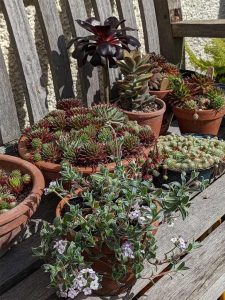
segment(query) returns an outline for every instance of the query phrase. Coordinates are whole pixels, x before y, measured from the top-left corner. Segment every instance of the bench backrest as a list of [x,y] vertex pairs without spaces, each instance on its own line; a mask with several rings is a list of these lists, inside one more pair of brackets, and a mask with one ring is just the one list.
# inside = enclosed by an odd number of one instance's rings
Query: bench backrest
[[[4,15],[10,36],[13,41],[21,71],[29,120],[31,124],[37,121],[47,113],[48,109],[48,101],[46,88],[43,83],[43,71],[40,64],[38,52],[26,12],[23,0],[1,0],[1,4]],[[142,27],[136,35],[143,35],[144,47],[145,51],[151,51],[160,52],[173,62],[178,63],[181,57],[182,43],[182,37],[174,38],[170,23],[171,17],[175,16],[180,10],[180,1],[176,0],[138,0],[138,10],[134,8],[133,1],[129,0],[115,0],[116,12],[120,18],[126,19],[126,25],[135,28]],[[57,7],[56,0],[37,0],[33,1],[45,41],[45,45],[50,63],[55,95],[56,99],[74,97],[72,76],[71,75],[70,64],[66,47],[68,41],[65,40],[63,29]],[[21,126],[18,120],[18,115],[12,91],[12,85],[15,83],[10,81],[6,66],[1,49],[0,50],[0,144],[7,143],[19,137]],[[80,0],[60,0],[64,2],[71,31],[73,36],[78,36],[87,35],[87,32],[79,26],[75,21],[77,19],[86,19],[88,14],[87,11],[101,20],[113,15],[112,0],[94,0],[90,1]],[[78,73],[82,94],[82,99],[85,105],[89,105],[100,97],[99,87],[100,85],[98,69],[93,69],[90,64],[86,64],[85,67],[79,69]],[[118,70],[110,70],[110,79],[113,83],[118,76]],[[140,13],[142,26],[139,26],[136,19],[135,10]]]

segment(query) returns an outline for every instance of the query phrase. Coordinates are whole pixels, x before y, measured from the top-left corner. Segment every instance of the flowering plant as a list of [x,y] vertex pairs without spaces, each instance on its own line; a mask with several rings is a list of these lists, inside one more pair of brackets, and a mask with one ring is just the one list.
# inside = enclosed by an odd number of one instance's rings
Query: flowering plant
[[[46,222],[41,231],[41,245],[34,250],[34,254],[48,260],[48,264],[45,265],[45,271],[50,272],[51,286],[55,288],[59,296],[72,299],[81,292],[88,296],[93,291],[101,295],[111,295],[120,293],[126,284],[132,285],[141,274],[144,267],[144,260],[151,262],[152,266],[168,262],[173,264],[173,271],[180,271],[186,268],[183,264],[176,267],[179,257],[197,246],[194,242],[188,245],[181,237],[173,240],[174,246],[171,252],[167,253],[163,261],[156,259],[156,239],[155,234],[160,221],[166,220],[171,222],[176,211],[184,212],[190,205],[190,196],[183,185],[175,194],[173,185],[166,190],[155,189],[151,181],[143,180],[140,167],[132,161],[128,169],[118,163],[113,173],[109,173],[108,169],[102,168],[100,173],[92,174],[89,179],[84,178],[68,165],[64,165],[62,171],[62,180],[52,183],[47,192],[54,192],[59,195],[71,194],[71,200],[61,209],[61,217],[55,218],[53,225]],[[80,195],[76,195],[75,191],[81,186],[83,190]],[[65,181],[68,189],[62,188]]]

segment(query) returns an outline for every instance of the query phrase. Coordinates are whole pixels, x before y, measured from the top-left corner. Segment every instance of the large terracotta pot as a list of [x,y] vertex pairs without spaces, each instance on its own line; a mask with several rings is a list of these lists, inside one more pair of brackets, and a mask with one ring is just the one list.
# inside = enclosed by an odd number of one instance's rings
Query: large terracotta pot
[[19,158],[7,155],[0,154],[0,168],[4,169],[7,173],[8,170],[9,172],[15,169],[19,169],[24,173],[31,175],[32,181],[32,189],[29,195],[20,203],[15,207],[7,212],[0,215],[0,249],[2,250],[8,248],[18,234],[23,229],[26,224],[28,220],[33,214],[36,210],[39,204],[45,185],[44,179],[42,174],[39,169],[32,164]]
[[[179,126],[181,133],[195,133],[211,135],[217,135],[219,130],[222,119],[225,113],[225,107],[218,111],[212,110],[201,110],[203,111],[197,110],[199,111],[185,109],[177,107],[173,107],[173,111],[178,121]],[[198,119],[194,119],[194,114],[198,114]]]
[[162,90],[156,91],[158,90],[154,91],[156,90],[150,90],[149,93],[150,95],[154,95],[159,99],[163,100],[166,96],[168,93],[172,92],[172,90]]
[[149,125],[152,129],[153,133],[154,133],[156,138],[158,138],[160,131],[162,123],[164,113],[166,109],[166,106],[164,102],[160,99],[156,99],[157,103],[159,104],[161,108],[159,110],[152,112],[147,112],[149,113],[143,112],[134,112],[122,110],[128,116],[129,120],[136,121],[140,126]]
[[[106,245],[99,246],[97,244],[94,248],[90,248],[88,253],[84,253],[85,259],[90,260],[93,256],[97,256],[100,252],[102,255],[102,257],[95,261],[92,265],[93,270],[98,273],[103,275],[101,283],[102,288],[98,290],[94,291],[94,294],[100,296],[115,296],[121,294],[125,292],[129,289],[135,284],[136,280],[135,274],[133,273],[131,267],[128,271],[126,275],[119,283],[112,278],[112,270],[113,260],[115,263],[115,255],[113,251]],[[56,209],[56,216],[61,218],[61,211],[66,204],[72,196],[68,195],[61,200],[58,205]],[[160,222],[156,221],[151,224],[157,228],[153,233],[155,235]],[[76,192],[77,196],[83,191],[79,188]],[[127,239],[125,238],[121,240],[121,245]],[[158,202],[157,204],[158,208],[159,209]]]
[[[40,161],[35,163],[35,164],[42,172],[47,182],[58,179],[60,176],[61,165],[59,164],[44,161]],[[18,150],[21,157],[26,160],[29,160],[29,150],[27,147],[27,138],[26,136],[22,136],[19,141],[18,146]],[[98,172],[100,171],[100,167],[76,167],[77,170],[81,173],[85,175],[89,175],[93,173]],[[116,163],[109,163],[104,165],[109,171],[113,171],[115,169]],[[150,149],[148,148],[144,148],[143,150],[143,154],[141,158],[144,160],[148,155]],[[134,159],[137,160],[134,158],[128,158],[130,159],[126,159],[122,160],[122,164],[125,166],[129,165],[130,161]]]

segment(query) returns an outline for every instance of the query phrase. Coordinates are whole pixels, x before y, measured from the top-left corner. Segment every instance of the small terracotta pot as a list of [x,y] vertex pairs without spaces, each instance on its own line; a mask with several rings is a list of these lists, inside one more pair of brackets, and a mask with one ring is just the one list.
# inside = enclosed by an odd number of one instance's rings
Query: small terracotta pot
[[[44,161],[40,161],[35,163],[35,164],[42,172],[48,184],[49,181],[58,179],[60,176],[61,165],[59,164]],[[19,141],[18,146],[18,150],[19,154],[23,159],[28,160],[29,160],[29,151],[27,147],[27,138],[26,136],[22,136]],[[89,175],[100,171],[100,167],[75,167],[77,171],[85,175]],[[141,158],[141,159],[145,160],[145,157],[147,157],[150,150],[150,148],[143,148],[143,153],[142,157],[136,158],[130,158],[124,159],[123,158],[122,163],[124,166],[128,166],[131,160],[136,160]],[[113,171],[115,169],[116,163],[107,163],[109,164],[104,164],[104,165],[109,171]]]
[[[173,111],[178,121],[179,126],[181,133],[196,133],[210,135],[217,135],[219,130],[222,119],[225,113],[225,107],[218,111],[212,110],[201,110],[203,111],[197,110],[199,111],[185,109],[177,107],[173,107]],[[194,119],[194,114],[198,114],[198,120]]]
[[32,164],[23,160],[19,158],[7,155],[0,154],[0,167],[7,172],[9,172],[15,169],[19,169],[24,173],[31,175],[32,181],[32,189],[29,195],[20,203],[17,206],[5,213],[0,215],[0,249],[7,249],[26,224],[28,220],[33,214],[36,210],[39,204],[45,185],[44,179],[42,174],[39,169]]
[[[106,245],[102,245],[101,247],[96,245],[94,248],[88,249],[91,250],[87,253],[84,253],[85,259],[89,260],[95,256],[96,256],[101,252],[103,256],[94,262],[92,265],[93,270],[98,273],[103,275],[101,283],[102,287],[101,289],[94,291],[94,294],[100,296],[115,296],[121,294],[125,292],[129,289],[135,284],[136,280],[135,275],[130,268],[126,275],[119,283],[112,278],[112,262],[115,261],[115,255],[113,251]],[[68,195],[61,200],[58,205],[56,209],[56,216],[61,218],[61,211],[66,204],[72,196]],[[157,231],[159,225],[159,221],[151,223],[157,229],[153,231],[153,235],[155,235]],[[82,189],[78,189],[75,194],[79,195],[82,191]],[[121,240],[121,245],[127,239],[125,238]],[[158,202],[156,202],[158,210],[160,209]]]
[[158,138],[160,131],[162,123],[164,113],[166,109],[166,106],[164,102],[160,99],[156,99],[157,103],[159,104],[161,108],[159,110],[152,112],[134,112],[122,110],[128,116],[129,120],[136,121],[140,126],[149,125],[152,129],[153,133],[154,133],[156,138]]
[[158,90],[154,91],[156,90],[150,90],[149,93],[150,95],[154,95],[158,98],[162,100],[166,97],[167,94],[172,92],[172,90],[162,90],[156,91]]

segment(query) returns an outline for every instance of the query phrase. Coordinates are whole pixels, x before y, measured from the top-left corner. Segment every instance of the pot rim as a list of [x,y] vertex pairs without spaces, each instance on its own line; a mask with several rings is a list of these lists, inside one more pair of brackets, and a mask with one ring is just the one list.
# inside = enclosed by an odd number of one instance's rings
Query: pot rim
[[[31,163],[20,158],[8,155],[0,154],[0,164],[1,166],[1,161],[5,161],[9,164],[11,164],[19,169],[20,166],[27,170],[27,172],[31,175],[32,179],[32,189],[27,197],[16,206],[8,211],[0,215],[0,226],[10,222],[25,214],[32,215],[35,211],[31,205],[32,202],[38,204],[39,204],[45,185],[44,177],[43,176],[41,172],[36,166]],[[28,212],[31,211],[31,213]]]
[[[115,168],[116,164],[115,162],[110,162],[112,163],[100,164],[99,166],[95,167],[82,167],[74,166],[74,168],[78,170],[78,172],[85,174],[88,174],[101,171],[100,170],[101,166],[105,166],[107,167],[109,171],[111,171]],[[60,172],[61,168],[60,164],[53,163],[42,160],[33,164],[42,170],[48,172],[56,173]],[[27,156],[29,153],[26,143],[28,139],[25,135],[22,135],[18,143],[18,150],[19,154],[23,159],[28,160]],[[122,164],[125,166],[129,165],[129,164],[132,160],[143,159],[146,155],[147,157],[151,147],[151,146],[147,147],[147,148],[143,146],[143,152],[142,156],[136,158],[134,157],[126,158],[122,160]]]
[[212,109],[204,110],[197,110],[184,108],[176,106],[173,106],[173,110],[176,111],[174,110],[179,111],[184,111],[190,113],[192,112],[193,113],[201,114],[208,113],[208,114],[213,113],[218,114],[224,111],[225,113],[225,104],[222,108],[221,106],[221,109],[217,111],[217,110]]
[[166,108],[166,105],[164,101],[158,98],[156,98],[156,100],[161,106],[162,107],[158,110],[153,112],[145,112],[139,111],[135,112],[124,110],[122,111],[128,115],[136,116],[140,116],[143,115],[145,117],[150,116],[154,117],[155,116],[161,115],[165,112]]

